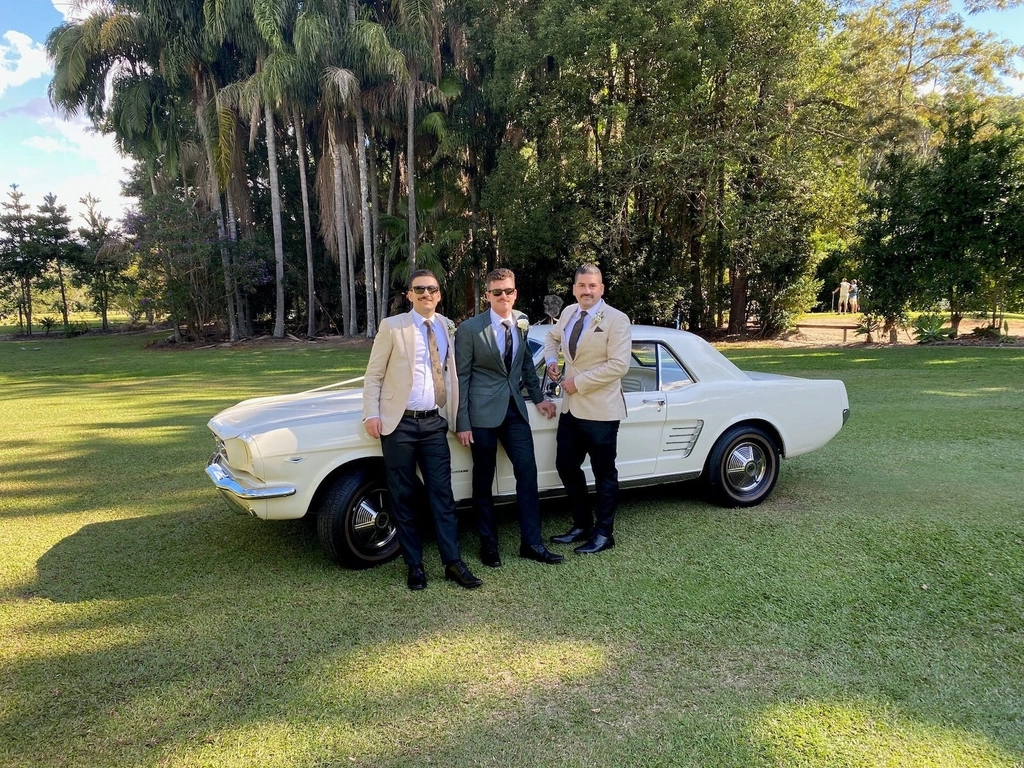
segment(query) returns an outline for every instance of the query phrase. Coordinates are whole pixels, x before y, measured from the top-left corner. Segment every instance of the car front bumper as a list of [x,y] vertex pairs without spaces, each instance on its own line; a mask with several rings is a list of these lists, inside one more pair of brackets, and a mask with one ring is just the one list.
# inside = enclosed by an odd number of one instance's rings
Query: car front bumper
[[266,515],[261,513],[265,508],[265,502],[270,499],[292,496],[296,493],[296,487],[288,485],[269,485],[238,478],[219,462],[220,454],[215,454],[206,467],[206,474],[231,507],[244,513],[260,517]]

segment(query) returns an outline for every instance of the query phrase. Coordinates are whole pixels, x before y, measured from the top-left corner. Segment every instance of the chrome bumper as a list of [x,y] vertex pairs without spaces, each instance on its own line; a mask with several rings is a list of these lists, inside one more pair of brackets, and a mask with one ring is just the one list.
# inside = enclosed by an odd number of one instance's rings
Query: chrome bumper
[[216,461],[216,457],[205,467],[207,475],[224,498],[233,506],[249,514],[256,514],[248,502],[261,501],[294,495],[296,491],[295,486],[283,485],[272,486],[268,485],[248,486],[241,483]]

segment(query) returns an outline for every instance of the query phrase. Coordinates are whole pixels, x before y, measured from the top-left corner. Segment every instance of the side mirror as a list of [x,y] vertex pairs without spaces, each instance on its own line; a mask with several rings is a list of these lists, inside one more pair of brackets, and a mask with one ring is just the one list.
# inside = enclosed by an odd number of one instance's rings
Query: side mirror
[[557,381],[549,380],[544,389],[544,395],[546,398],[553,399],[561,398],[562,394],[561,386]]

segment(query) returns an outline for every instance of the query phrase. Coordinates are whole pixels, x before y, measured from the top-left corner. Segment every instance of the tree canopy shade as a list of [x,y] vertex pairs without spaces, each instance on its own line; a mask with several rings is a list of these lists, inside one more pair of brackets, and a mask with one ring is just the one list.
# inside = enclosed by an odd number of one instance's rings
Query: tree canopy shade
[[[58,26],[47,40],[55,71],[50,99],[67,113],[84,112],[139,162],[142,196],[175,200],[215,227],[208,311],[164,301],[186,326],[224,322],[233,338],[260,326],[320,333],[319,317],[343,334],[375,333],[378,320],[399,306],[403,279],[414,267],[429,266],[444,278],[448,314],[459,317],[477,310],[481,275],[499,264],[517,270],[523,308],[537,318],[546,293],[567,293],[572,271],[583,260],[601,264],[611,299],[628,308],[634,320],[683,324],[698,332],[758,330],[773,334],[813,304],[821,283],[814,269],[835,248],[864,259],[894,246],[893,195],[924,193],[919,183],[896,177],[938,163],[947,173],[928,203],[975,234],[997,230],[999,245],[970,241],[922,209],[901,225],[916,227],[912,252],[922,281],[902,300],[959,302],[970,284],[986,283],[990,305],[1010,302],[1016,265],[1008,229],[1018,208],[1014,166],[1021,147],[1004,132],[1002,149],[981,147],[982,135],[944,117],[947,104],[970,96],[982,128],[1017,48],[969,28],[946,0],[905,0],[837,6],[825,0],[656,0],[641,6],[616,0],[393,0],[249,0],[114,0],[84,19]],[[875,310],[894,319],[904,310],[869,273]],[[265,252],[273,255],[273,281],[250,278]],[[950,207],[962,195],[989,201],[978,210]],[[965,263],[986,265],[967,276]]]

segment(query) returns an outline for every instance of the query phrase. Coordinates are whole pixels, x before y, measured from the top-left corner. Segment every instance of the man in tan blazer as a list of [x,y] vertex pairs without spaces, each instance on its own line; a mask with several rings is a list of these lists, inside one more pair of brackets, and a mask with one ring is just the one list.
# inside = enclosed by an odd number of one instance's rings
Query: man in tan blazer
[[[573,293],[578,303],[564,309],[558,321],[547,333],[545,351],[549,374],[553,379],[559,376],[557,357],[560,349],[565,360],[562,409],[556,435],[556,468],[568,495],[574,524],[569,532],[550,540],[564,544],[587,542],[573,550],[578,554],[592,554],[614,547],[613,530],[618,491],[618,477],[615,463],[619,422],[627,416],[620,380],[628,372],[631,349],[630,318],[602,301],[604,287],[600,270],[594,264],[585,264],[576,271]],[[588,454],[595,477],[596,508],[591,510],[583,464]]]
[[415,590],[426,588],[426,579],[414,505],[417,486],[416,468],[420,469],[433,517],[439,551],[445,567],[445,578],[470,589],[482,585],[461,560],[455,504],[451,486],[451,458],[447,435],[458,411],[458,390],[453,339],[454,325],[434,310],[441,299],[439,280],[430,270],[418,270],[411,274],[407,296],[414,308],[408,313],[384,319],[375,338],[365,376],[363,395],[363,418],[368,436],[381,440],[387,485],[403,558],[408,567],[408,588]]

